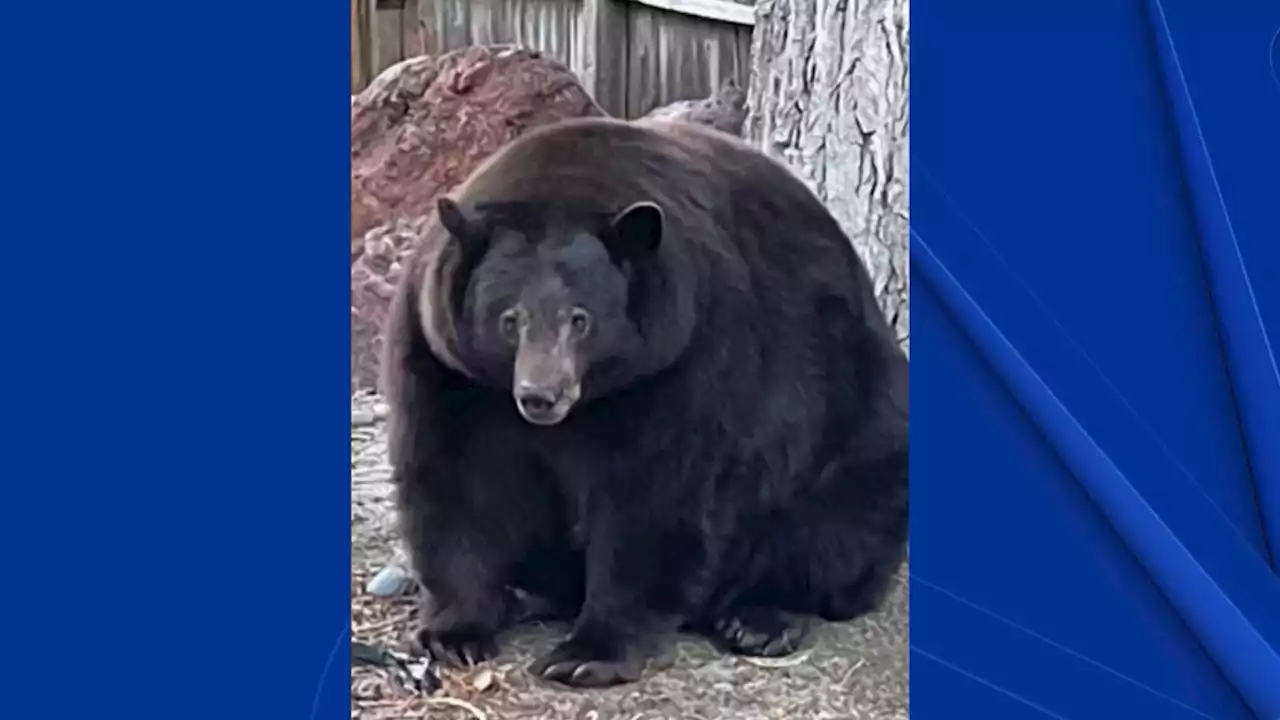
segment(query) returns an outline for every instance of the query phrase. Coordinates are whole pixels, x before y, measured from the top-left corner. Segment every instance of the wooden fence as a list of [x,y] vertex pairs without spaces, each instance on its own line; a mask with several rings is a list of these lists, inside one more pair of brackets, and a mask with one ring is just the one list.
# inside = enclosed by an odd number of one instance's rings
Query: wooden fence
[[438,55],[473,44],[512,43],[536,49],[558,59],[574,71],[605,110],[616,116],[634,118],[669,102],[708,95],[723,78],[734,77],[743,88],[747,86],[754,11],[751,0],[450,0],[352,0],[352,92],[359,92],[379,71],[404,58],[423,54]]

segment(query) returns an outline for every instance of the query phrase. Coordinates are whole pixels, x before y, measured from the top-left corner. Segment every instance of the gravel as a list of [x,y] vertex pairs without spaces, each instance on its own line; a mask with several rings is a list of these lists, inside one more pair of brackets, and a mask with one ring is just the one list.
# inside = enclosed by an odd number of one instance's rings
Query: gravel
[[[817,625],[806,648],[793,656],[769,662],[723,655],[699,638],[678,637],[637,683],[604,690],[572,690],[533,679],[524,667],[562,635],[564,626],[534,625],[518,628],[503,638],[503,653],[496,659],[472,670],[441,670],[442,690],[430,696],[404,691],[391,672],[378,667],[352,666],[352,719],[364,720],[423,718],[490,720],[801,720],[905,720],[907,716],[907,589],[906,568],[882,610],[850,623]],[[384,431],[386,407],[373,393],[360,393],[352,398],[352,586],[352,640],[406,651],[415,606],[411,594],[390,591],[407,562],[396,535]]]

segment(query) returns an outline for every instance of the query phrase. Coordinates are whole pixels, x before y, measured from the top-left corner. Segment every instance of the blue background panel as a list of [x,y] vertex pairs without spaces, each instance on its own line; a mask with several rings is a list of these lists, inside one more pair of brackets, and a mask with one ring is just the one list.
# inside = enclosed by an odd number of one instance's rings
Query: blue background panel
[[[996,683],[989,670],[999,668],[1040,678],[1041,689],[1069,690],[1059,701],[1074,703],[1075,714],[1045,698],[1036,699],[1068,717],[1141,717],[1108,713],[1118,693],[1079,692],[1077,686],[1056,682],[1072,659],[1053,645],[1076,652],[1143,687],[1219,718],[1252,718],[1179,615],[1173,610],[1049,444],[953,320],[926,281],[913,286],[913,358],[932,353],[948,362],[912,364],[912,398],[946,395],[949,411],[913,413],[913,437],[949,436],[913,450],[912,477],[929,479],[912,488],[911,642]],[[912,713],[916,717],[915,697],[933,691],[912,674]],[[1044,637],[1038,659],[1028,653],[1026,632]],[[955,528],[945,541],[931,542],[933,528]],[[980,660],[990,669],[985,673],[970,665]]]
[[1275,3],[1224,16],[1206,13],[1198,4],[1184,0],[1148,1],[1162,61],[1163,77],[1178,125],[1182,157],[1196,212],[1205,258],[1244,430],[1243,438],[1251,464],[1264,526],[1270,539],[1272,553],[1280,552],[1280,454],[1275,441],[1280,435],[1280,370],[1277,366],[1277,340],[1280,335],[1280,284],[1274,282],[1280,265],[1280,213],[1275,210],[1280,191],[1275,168],[1280,167],[1280,93],[1269,86],[1262,48],[1280,36],[1280,28],[1270,31],[1280,13]]
[[[975,241],[989,243],[1077,344],[1258,551],[1263,549],[1262,527],[1249,478],[1200,258],[1198,237],[1180,163],[1176,137],[1143,4],[1132,0],[1096,4],[1088,13],[1078,5],[991,2],[938,7],[926,0],[914,6],[912,42],[923,66],[913,64],[913,215],[920,199],[915,190],[930,179],[981,234]],[[945,72],[956,77],[931,80],[929,60],[935,24],[945,33],[961,16],[1028,30],[1008,33],[1003,42],[967,43],[966,61]],[[949,236],[930,239],[943,252]],[[973,182],[972,174],[978,166],[987,182]],[[930,132],[945,117],[946,131]]]
[[1062,720],[1061,716],[1003,688],[994,685],[935,656],[917,648],[912,648],[909,659],[911,679],[911,717],[963,717],[974,708],[981,708],[987,717],[1010,718],[1026,718],[1034,720]]
[[[1121,673],[1020,626],[1014,625],[985,609],[966,603],[922,580],[917,580],[912,601],[920,599],[931,606],[946,607],[948,612],[944,621],[941,613],[926,614],[911,631],[932,634],[941,629],[928,625],[935,619],[949,624],[942,630],[958,641],[947,646],[945,653],[954,669],[964,667],[971,677],[984,679],[991,688],[1021,688],[1017,696],[1025,700],[1036,697],[1036,706],[1072,717],[1196,718],[1213,717],[1129,676]],[[1018,657],[1021,662],[1011,665],[984,649],[993,643]],[[913,698],[932,695],[935,689],[913,676]],[[917,647],[912,650],[942,662],[939,657]],[[1081,692],[1081,688],[1092,688],[1090,692]],[[1138,637],[1144,633],[1126,633]]]
[[0,2],[0,55],[5,79],[0,108],[5,186],[0,193],[4,329],[0,342],[8,423],[0,435],[4,562],[5,718],[334,719],[350,717],[347,631],[350,623],[349,326],[349,6],[345,3],[180,3]]
[[[912,658],[912,717],[1280,717],[1280,582],[1273,569],[1280,446],[1280,380],[1275,371],[1271,294],[1279,286],[1280,102],[1267,55],[1280,22],[1280,3],[1239,0],[1216,7],[1180,0],[1062,4],[917,0],[912,5]],[[970,705],[938,704],[933,693],[955,688]]]
[[1212,157],[1213,176],[1219,191],[1207,189],[1228,211],[1236,242],[1253,279],[1252,288],[1260,313],[1274,340],[1280,330],[1280,283],[1274,281],[1276,268],[1280,268],[1280,212],[1275,209],[1280,189],[1274,176],[1258,175],[1258,169],[1280,167],[1280,133],[1275,122],[1280,111],[1280,85],[1275,70],[1280,64],[1280,11],[1273,0],[1246,0],[1221,6],[1217,12],[1193,0],[1165,0],[1158,4],[1157,24],[1163,26],[1175,46],[1183,89],[1193,102],[1199,135],[1196,139]]

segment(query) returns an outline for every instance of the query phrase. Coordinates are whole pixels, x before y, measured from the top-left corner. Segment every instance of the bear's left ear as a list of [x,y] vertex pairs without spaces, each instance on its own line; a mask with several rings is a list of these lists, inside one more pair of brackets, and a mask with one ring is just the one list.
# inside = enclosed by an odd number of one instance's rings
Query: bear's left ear
[[664,228],[664,213],[659,205],[651,201],[641,201],[632,204],[615,215],[610,224],[616,251],[623,256],[638,257],[650,254],[656,251],[663,240]]
[[465,245],[471,243],[479,233],[477,223],[470,217],[466,213],[457,202],[446,196],[441,196],[437,201],[437,216],[443,228],[452,236]]

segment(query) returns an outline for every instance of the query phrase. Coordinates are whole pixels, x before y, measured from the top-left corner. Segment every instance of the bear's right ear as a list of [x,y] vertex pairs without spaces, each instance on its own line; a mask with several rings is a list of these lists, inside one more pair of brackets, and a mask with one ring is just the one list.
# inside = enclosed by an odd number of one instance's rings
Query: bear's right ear
[[611,229],[616,252],[624,257],[639,258],[655,252],[663,240],[665,219],[663,211],[659,205],[651,201],[640,201],[632,204],[616,214],[611,221]]
[[464,243],[470,243],[478,233],[477,225],[465,212],[456,201],[446,196],[441,196],[437,201],[437,214],[442,227],[454,238]]

